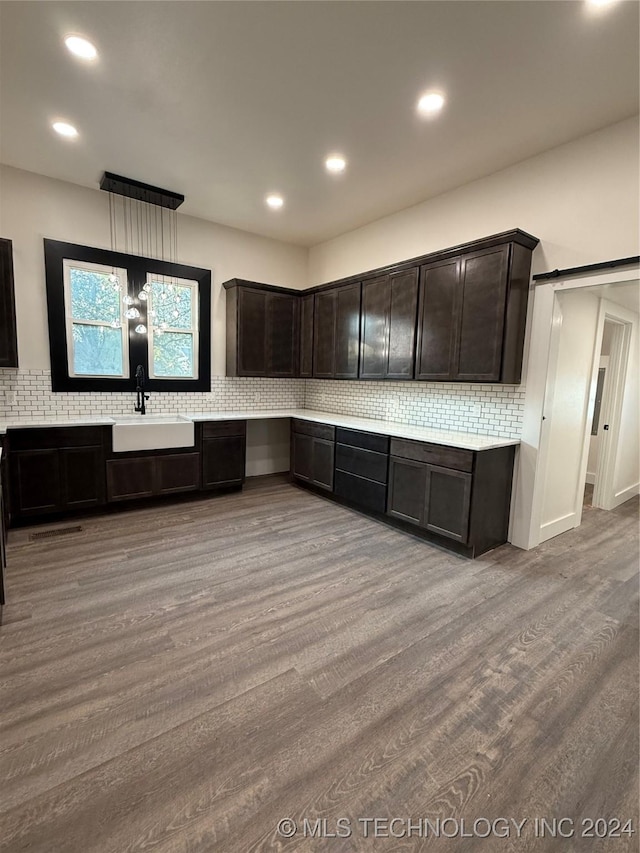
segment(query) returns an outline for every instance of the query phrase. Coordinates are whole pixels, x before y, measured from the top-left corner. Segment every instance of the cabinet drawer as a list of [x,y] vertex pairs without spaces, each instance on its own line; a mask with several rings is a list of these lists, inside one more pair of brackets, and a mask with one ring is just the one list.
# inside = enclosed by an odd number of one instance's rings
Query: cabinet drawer
[[242,420],[218,421],[204,422],[202,425],[202,434],[203,438],[212,438],[228,436],[244,436],[246,433],[246,421]]
[[341,444],[387,454],[389,449],[389,437],[373,433],[358,431],[346,428],[338,427],[336,430],[336,441]]
[[61,427],[9,429],[9,442],[12,450],[25,450],[34,449],[94,446],[102,444],[105,427],[99,426],[89,427]]
[[331,441],[335,440],[335,427],[330,425],[297,419],[292,419],[292,430],[297,433],[311,436]]
[[345,472],[357,475],[383,484],[387,484],[388,454],[349,446],[337,443],[336,448],[336,469]]
[[392,439],[390,443],[390,455],[397,457],[422,462],[467,472],[471,472],[473,468],[473,451],[402,439]]
[[357,475],[336,470],[334,484],[334,492],[338,496],[357,506],[384,514],[386,507],[386,484],[378,483]]

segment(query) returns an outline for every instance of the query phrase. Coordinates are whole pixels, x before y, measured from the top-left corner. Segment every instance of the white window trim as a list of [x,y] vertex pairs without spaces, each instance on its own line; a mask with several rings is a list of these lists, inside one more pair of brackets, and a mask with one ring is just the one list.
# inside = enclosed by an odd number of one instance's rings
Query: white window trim
[[[199,339],[200,335],[199,316],[199,283],[195,280],[185,279],[148,273],[146,281],[149,284],[163,281],[168,285],[176,285],[191,288],[192,325],[190,329],[169,327],[163,330],[163,334],[174,333],[192,335],[193,373],[187,376],[183,374],[177,375],[156,375],[154,368],[154,325],[150,318],[147,318],[148,339],[148,360],[149,378],[162,380],[166,379],[191,380],[197,380],[199,371]],[[148,309],[153,311],[153,298],[150,292],[148,303]]]
[[[116,379],[129,377],[129,345],[128,322],[124,316],[124,305],[122,298],[127,292],[127,269],[117,268],[107,265],[64,259],[63,264],[64,294],[65,321],[67,350],[67,366],[69,378],[97,378]],[[103,322],[88,320],[81,318],[73,318],[71,297],[70,272],[71,268],[84,270],[91,272],[101,272],[109,275],[113,274],[118,276],[121,284],[119,305],[120,313],[120,328],[122,340],[122,351],[123,355],[122,372],[118,374],[98,374],[76,373],[74,369],[75,362],[74,355],[73,327],[74,322],[79,325],[91,325],[112,328],[111,324]]]

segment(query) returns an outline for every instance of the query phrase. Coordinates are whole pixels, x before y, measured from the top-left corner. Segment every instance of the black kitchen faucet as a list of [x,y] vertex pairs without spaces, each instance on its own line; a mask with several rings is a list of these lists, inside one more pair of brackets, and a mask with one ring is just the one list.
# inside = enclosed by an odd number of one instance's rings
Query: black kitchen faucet
[[135,376],[137,382],[136,387],[136,405],[134,410],[141,413],[141,415],[146,415],[146,410],[145,401],[149,399],[149,395],[144,393],[145,381],[145,372],[142,365],[137,365]]

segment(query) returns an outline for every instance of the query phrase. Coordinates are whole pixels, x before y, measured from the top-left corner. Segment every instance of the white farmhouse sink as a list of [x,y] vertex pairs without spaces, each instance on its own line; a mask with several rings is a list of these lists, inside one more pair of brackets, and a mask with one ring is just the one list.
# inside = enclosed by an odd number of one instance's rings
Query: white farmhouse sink
[[189,447],[194,446],[194,422],[179,416],[171,416],[137,415],[139,416],[116,417],[112,430],[113,452],[126,452],[140,450],[148,450]]

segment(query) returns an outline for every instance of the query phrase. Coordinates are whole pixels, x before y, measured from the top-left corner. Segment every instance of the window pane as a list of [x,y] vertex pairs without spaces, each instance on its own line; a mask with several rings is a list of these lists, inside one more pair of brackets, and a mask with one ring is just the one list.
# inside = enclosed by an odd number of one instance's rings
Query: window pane
[[124,373],[123,366],[123,343],[121,330],[103,326],[92,326],[73,323],[73,337],[74,373],[78,375],[95,375],[120,376]]
[[110,274],[105,272],[92,271],[71,267],[69,271],[70,279],[71,304],[72,318],[76,320],[91,320],[109,323],[120,318],[121,291],[117,282],[110,281]]
[[153,338],[153,375],[157,377],[194,377],[193,350],[193,334],[166,332],[162,334],[155,334]]
[[191,287],[177,284],[166,284],[162,282],[151,281],[152,306],[155,313],[154,323],[157,325],[166,324],[167,327],[180,329],[191,330],[193,325],[192,312],[192,297],[193,291]]

